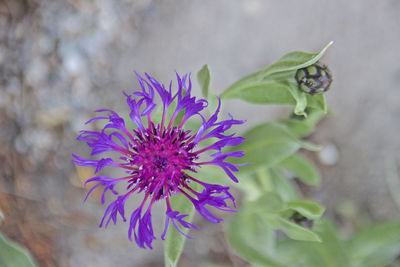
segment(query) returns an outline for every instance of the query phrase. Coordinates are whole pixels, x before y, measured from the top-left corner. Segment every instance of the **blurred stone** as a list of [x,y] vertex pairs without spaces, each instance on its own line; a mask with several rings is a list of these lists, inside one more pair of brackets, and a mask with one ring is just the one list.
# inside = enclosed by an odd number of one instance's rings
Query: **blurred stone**
[[4,219],[4,216],[0,208],[0,225],[1,225]]
[[322,146],[324,147],[319,151],[318,152],[318,157],[320,161],[323,165],[332,166],[336,164],[339,159],[339,152],[337,148],[334,144],[327,144]]
[[25,141],[23,137],[20,135],[18,135],[15,140],[14,147],[15,145],[16,150],[20,153],[24,154],[28,152],[29,146]]
[[53,128],[62,125],[67,122],[69,121],[70,117],[69,112],[69,108],[66,106],[59,106],[59,107],[46,111],[39,111],[37,115],[37,123],[39,123],[39,125],[42,125],[47,128]]

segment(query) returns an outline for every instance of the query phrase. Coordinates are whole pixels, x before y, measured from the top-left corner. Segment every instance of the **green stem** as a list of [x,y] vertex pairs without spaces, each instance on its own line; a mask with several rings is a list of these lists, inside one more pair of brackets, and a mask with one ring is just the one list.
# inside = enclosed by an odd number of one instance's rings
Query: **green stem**
[[268,192],[273,191],[273,184],[270,177],[268,168],[264,167],[261,167],[257,169],[256,174],[257,179],[263,189],[263,191]]

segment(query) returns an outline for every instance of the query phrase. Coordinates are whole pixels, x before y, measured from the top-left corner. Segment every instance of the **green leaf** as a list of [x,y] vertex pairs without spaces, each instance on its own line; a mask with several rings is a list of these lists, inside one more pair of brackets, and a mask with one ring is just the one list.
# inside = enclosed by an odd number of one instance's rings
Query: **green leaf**
[[287,236],[295,240],[308,241],[312,241],[321,242],[320,238],[316,233],[297,224],[292,222],[285,218],[279,215],[271,214],[263,214],[263,217],[267,223],[275,228],[281,229]]
[[322,240],[322,242],[314,242],[305,244],[304,242],[289,240],[285,240],[278,243],[277,252],[277,257],[280,259],[284,259],[287,266],[310,267],[335,267],[342,266],[349,267],[351,265],[346,252],[347,252],[343,246],[343,242],[339,239],[338,235],[332,225],[326,222],[316,224],[314,228]]
[[[273,192],[267,192],[255,201],[247,202],[245,205],[231,221],[228,226],[227,233],[229,241],[238,253],[252,264],[259,264],[263,266],[280,266],[287,261],[286,256],[278,257],[276,256],[282,252],[276,250],[274,232],[275,229],[280,229],[291,238],[296,240],[311,241],[320,241],[319,236],[314,232],[308,229],[302,227],[290,221],[282,215],[288,209],[296,210],[310,218],[314,219],[321,215],[323,209],[316,204],[305,201],[292,201],[285,204],[279,195]],[[296,265],[288,265],[284,264],[283,266],[298,266]],[[302,246],[309,246],[309,244],[305,244]]]
[[269,167],[275,165],[284,159],[295,153],[300,148],[312,149],[313,150],[318,148],[310,144],[302,141],[295,136],[285,127],[277,123],[271,122],[259,125],[244,133],[245,140],[242,144],[235,146],[235,150],[245,150],[245,157],[242,159],[231,158],[231,162],[235,164],[243,163],[244,160],[251,165],[241,167],[241,171],[255,171],[258,167],[263,166]]
[[263,194],[264,190],[263,186],[260,183],[256,177],[253,173],[240,173],[239,183],[235,183],[234,186],[243,191],[244,193],[245,200],[249,201],[253,201],[257,199]]
[[257,214],[246,212],[238,212],[229,223],[226,232],[230,244],[238,253],[241,256],[252,263],[257,263],[263,266],[280,267],[286,266],[273,258],[272,254],[268,254],[273,248],[274,233],[261,219]]
[[226,183],[231,181],[229,177],[228,177],[223,169],[218,167],[219,166],[211,165],[204,165],[197,169],[199,171],[196,173],[192,172],[188,172],[189,175],[204,182],[214,184],[221,184]]
[[328,113],[327,108],[325,97],[325,95],[323,94],[316,94],[314,95],[306,94],[307,99],[308,107],[312,108],[318,111],[322,111],[324,115]]
[[270,75],[274,73],[281,72],[291,71],[307,67],[317,62],[323,55],[326,51],[333,43],[331,40],[318,54],[309,53],[298,51],[292,52],[285,55],[277,62],[271,65],[264,70],[263,73],[264,76]]
[[200,85],[202,89],[202,93],[205,98],[207,99],[208,97],[209,90],[211,78],[209,67],[206,63],[197,74],[197,78]]
[[207,110],[211,113],[210,115],[214,113],[216,110],[218,106],[219,102],[219,97],[214,94],[210,93],[212,94],[209,94],[207,101],[208,101],[208,105]]
[[394,221],[369,227],[356,234],[349,242],[348,249],[353,266],[362,267],[371,267],[384,266],[394,260],[400,254],[400,221]]
[[289,83],[289,89],[292,95],[296,102],[295,108],[293,112],[294,112],[294,114],[303,116],[307,116],[305,110],[307,106],[307,94],[299,90],[298,87],[297,83],[293,84],[294,83]]
[[[183,249],[186,238],[180,233],[175,229],[175,228],[171,221],[168,230],[164,243],[164,254],[165,266],[169,267],[173,267],[177,266],[178,261]],[[188,214],[184,221],[190,222],[192,221],[194,212],[194,207],[192,203],[182,194],[176,194],[171,199],[171,205],[175,210],[180,212],[180,214]],[[185,227],[180,229],[186,234],[189,232]],[[195,185],[192,186],[196,189]]]
[[282,168],[286,169],[292,172],[302,181],[307,184],[314,185],[319,184],[320,182],[320,175],[319,173],[312,163],[307,159],[297,154],[295,154],[280,162],[278,166]]
[[302,117],[298,116],[293,116],[292,118],[282,119],[278,122],[286,126],[295,136],[299,137],[303,137],[307,136],[312,133],[315,129],[315,125],[325,116],[324,112],[317,110],[313,109],[310,113],[309,111],[307,118]]
[[229,92],[223,94],[222,97],[228,98],[241,99],[250,103],[259,104],[265,104],[288,105],[292,105],[296,104],[292,91],[288,85],[280,83],[269,81],[259,81],[257,82],[250,83],[239,90],[233,90]]
[[265,192],[265,193],[255,201],[249,201],[246,206],[246,213],[276,213],[282,211],[285,207],[284,203],[279,195],[273,192]]
[[274,190],[274,192],[278,193],[280,196],[285,202],[295,200],[299,198],[299,195],[293,183],[279,171],[273,168],[272,168],[268,170],[268,174],[273,184]]
[[286,203],[287,208],[290,209],[294,210],[301,214],[309,219],[314,220],[319,219],[322,215],[324,211],[324,208],[318,204],[314,202],[305,200],[299,200],[295,201],[290,201]]
[[36,265],[27,251],[8,239],[0,233],[0,266],[15,267],[35,267]]
[[308,248],[309,250],[308,254],[312,255],[318,253],[323,260],[322,265],[313,265],[316,266],[334,267],[339,266],[350,266],[350,262],[345,248],[343,243],[340,238],[336,230],[330,222],[325,221],[315,225],[314,230],[322,238],[322,243],[314,243]]

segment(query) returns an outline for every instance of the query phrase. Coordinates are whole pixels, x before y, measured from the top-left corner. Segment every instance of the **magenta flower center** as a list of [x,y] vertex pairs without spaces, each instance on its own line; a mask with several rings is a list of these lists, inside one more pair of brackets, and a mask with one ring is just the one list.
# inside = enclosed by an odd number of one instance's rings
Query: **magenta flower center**
[[133,152],[129,163],[135,166],[135,170],[131,172],[134,176],[130,181],[131,185],[136,184],[141,192],[143,189],[146,193],[153,194],[157,200],[173,193],[180,187],[186,187],[186,176],[183,170],[195,171],[194,167],[198,165],[194,161],[198,158],[197,154],[191,151],[194,147],[193,138],[189,131],[185,131],[176,127],[160,130],[160,124],[155,127],[153,123],[150,128],[146,129],[144,133],[140,131],[135,131],[134,143]]

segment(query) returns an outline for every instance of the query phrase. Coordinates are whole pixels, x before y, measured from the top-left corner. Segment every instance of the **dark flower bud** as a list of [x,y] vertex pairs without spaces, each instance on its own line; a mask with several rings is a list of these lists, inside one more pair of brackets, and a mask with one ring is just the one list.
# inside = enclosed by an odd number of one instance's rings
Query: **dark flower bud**
[[322,93],[327,91],[332,81],[332,76],[327,66],[317,63],[309,66],[305,68],[299,69],[296,73],[295,78],[298,84],[300,90],[304,92],[312,95]]
[[299,225],[306,228],[311,229],[313,225],[313,221],[309,219],[297,212],[294,212],[290,218],[290,220]]

